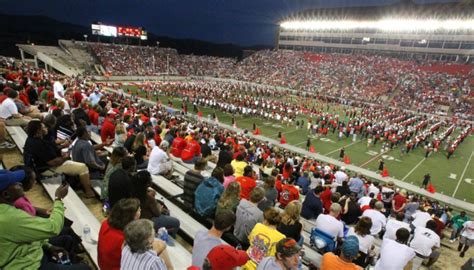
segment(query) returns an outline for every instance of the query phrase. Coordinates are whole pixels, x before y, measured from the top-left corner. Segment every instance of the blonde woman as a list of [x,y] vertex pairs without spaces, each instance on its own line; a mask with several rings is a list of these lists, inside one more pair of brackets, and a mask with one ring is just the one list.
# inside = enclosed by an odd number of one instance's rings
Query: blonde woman
[[148,150],[145,144],[145,136],[143,132],[141,132],[136,135],[136,137],[132,146],[132,150],[134,154],[134,157],[136,161],[137,165],[137,169],[146,169],[148,164]]
[[229,210],[235,213],[238,205],[240,201],[240,184],[237,182],[231,182],[227,187],[220,198],[217,204],[216,212],[216,216],[220,211],[226,210]]
[[113,143],[113,147],[124,146],[124,144],[127,138],[127,133],[125,127],[126,126],[122,123],[118,123],[115,128],[115,138]]
[[302,204],[298,201],[291,201],[285,208],[281,216],[281,221],[277,228],[278,231],[282,233],[287,237],[290,237],[294,239],[298,242],[298,245],[302,246],[304,242],[304,238],[301,234],[303,227],[299,220],[302,208]]

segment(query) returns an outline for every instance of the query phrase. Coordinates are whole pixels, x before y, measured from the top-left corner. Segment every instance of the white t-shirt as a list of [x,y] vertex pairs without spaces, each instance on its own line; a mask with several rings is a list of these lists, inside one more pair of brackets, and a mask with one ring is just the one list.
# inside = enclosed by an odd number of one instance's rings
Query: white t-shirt
[[411,231],[410,226],[409,224],[402,221],[399,221],[395,219],[389,219],[387,222],[383,239],[385,240],[387,238],[395,241],[396,239],[396,233],[398,229],[403,228],[407,229],[409,232]]
[[355,233],[355,231],[354,227],[351,227],[348,232],[348,236],[351,235],[353,235],[357,237],[359,241],[359,251],[364,252],[362,253],[368,254],[368,252],[371,248],[372,247],[375,240],[375,238],[371,235],[362,236]]
[[348,177],[346,173],[342,171],[337,171],[334,175],[335,179],[335,183],[339,184],[337,185],[342,185],[342,184],[343,181],[347,181]]
[[371,234],[374,235],[378,234],[385,226],[387,221],[387,218],[379,211],[372,209],[369,209],[365,210],[362,216],[366,216],[371,218],[372,221]]
[[14,115],[18,114],[18,109],[13,99],[11,98],[6,98],[0,105],[0,118],[6,119]]
[[361,207],[365,206],[370,204],[370,202],[372,199],[371,197],[365,196],[361,198],[358,201],[358,203],[360,206]]
[[338,237],[342,238],[343,236],[343,223],[332,216],[331,216],[327,214],[320,214],[316,220],[315,227],[316,228],[326,233],[335,237]]
[[378,195],[380,191],[379,188],[372,184],[368,187],[368,191],[367,194],[373,193],[375,198],[376,196],[377,198],[377,194]]
[[63,99],[64,97],[64,88],[62,84],[59,81],[55,81],[53,85],[54,97],[54,98],[59,99]]
[[429,213],[420,211],[417,211],[416,213],[411,216],[415,219],[412,221],[412,225],[416,227],[422,226],[420,227],[426,227],[426,223],[430,220],[432,219]]
[[148,163],[147,169],[150,174],[156,175],[162,173],[164,173],[170,170],[172,166],[172,164],[166,152],[165,152],[161,149],[159,147],[155,146],[151,151]]
[[423,256],[428,256],[432,253],[432,248],[435,247],[439,248],[440,246],[440,237],[433,231],[424,227],[416,227],[414,234],[413,240],[411,241],[410,246],[411,247],[419,254]]
[[474,240],[474,221],[468,221],[463,224],[464,229],[462,233],[461,232],[461,236],[463,236],[469,239]]
[[407,263],[413,259],[416,255],[414,249],[404,244],[402,244],[390,239],[384,239],[381,248],[380,253],[380,257],[375,266],[375,270],[403,270]]

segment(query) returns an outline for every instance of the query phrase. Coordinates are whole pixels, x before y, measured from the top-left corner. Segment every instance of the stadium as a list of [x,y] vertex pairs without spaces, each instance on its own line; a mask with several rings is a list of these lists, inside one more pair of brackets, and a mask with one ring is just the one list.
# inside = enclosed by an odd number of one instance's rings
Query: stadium
[[274,48],[250,51],[238,58],[186,54],[151,40],[145,27],[92,23],[83,40],[59,39],[56,44],[16,43],[17,57],[0,56],[0,152],[2,159],[0,178],[0,245],[7,250],[0,255],[0,269],[207,269],[420,269],[473,269],[474,219],[474,139],[472,134],[474,117],[474,8],[471,2],[424,4],[404,1],[392,5],[310,9],[288,14],[278,22]]

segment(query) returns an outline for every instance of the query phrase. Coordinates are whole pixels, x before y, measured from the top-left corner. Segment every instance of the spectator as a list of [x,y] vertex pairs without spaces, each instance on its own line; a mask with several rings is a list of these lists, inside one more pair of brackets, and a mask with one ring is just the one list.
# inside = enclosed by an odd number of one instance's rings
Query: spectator
[[18,97],[18,92],[10,88],[6,93],[7,97],[0,105],[0,119],[5,122],[6,126],[20,126],[24,127],[28,125],[28,123],[31,119],[30,117],[24,116],[20,114],[14,100]]
[[384,231],[387,222],[387,218],[385,216],[382,212],[384,205],[382,202],[379,201],[375,203],[375,209],[366,209],[362,215],[371,218],[372,221],[371,234],[372,235],[374,236]]
[[418,201],[418,197],[416,196],[412,196],[405,208],[405,216],[404,221],[406,222],[410,222],[413,220],[413,216],[420,207],[420,205]]
[[231,182],[228,186],[224,191],[217,204],[216,212],[216,216],[220,211],[228,210],[232,211],[235,214],[240,201],[240,184],[236,182]]
[[337,219],[341,211],[341,206],[337,203],[332,203],[330,209],[329,214],[320,214],[316,220],[315,224],[315,228],[329,235],[334,239],[341,240],[344,235],[344,226],[342,222]]
[[300,188],[301,192],[301,194],[306,195],[309,189],[310,183],[308,171],[307,173],[306,171],[302,173],[304,174],[302,175],[297,179],[296,184]]
[[358,198],[362,197],[362,196],[364,193],[364,183],[361,178],[361,175],[358,174],[349,180],[348,186],[351,191],[356,193]]
[[113,142],[115,138],[115,123],[116,125],[115,117],[116,113],[112,110],[111,110],[107,113],[107,117],[105,118],[100,130],[102,131],[100,133],[102,142],[108,141],[112,141]]
[[[12,172],[5,170],[0,171],[0,208],[2,215],[0,215],[0,241],[2,244],[2,252],[0,252],[0,268],[7,269],[91,269],[83,264],[75,265],[66,265],[56,264],[59,260],[59,253],[68,254],[65,249],[50,245],[46,240],[59,234],[63,227],[64,219],[64,205],[62,200],[68,193],[69,185],[65,184],[59,186],[55,192],[55,198],[52,211],[49,218],[35,217],[22,210],[14,208],[13,203],[17,196],[15,195],[21,188],[21,182],[24,178],[24,171],[16,171]],[[18,254],[27,254],[27,256],[18,256]]]
[[347,181],[343,181],[341,186],[337,186],[336,191],[338,193],[342,196],[344,197],[345,196],[349,196],[351,192],[351,191],[348,185]]
[[340,255],[338,256],[331,252],[325,253],[322,258],[320,270],[330,270],[334,269],[347,270],[358,270],[363,269],[352,262],[358,254],[359,250],[359,242],[357,236],[348,236],[342,245]]
[[281,240],[286,237],[275,229],[280,222],[281,218],[277,209],[273,208],[270,208],[264,212],[264,219],[263,223],[257,223],[251,232],[248,238],[249,240],[250,246],[247,251],[250,259],[244,266],[244,269],[256,269],[258,264],[261,262],[264,257],[272,256],[276,256],[276,244]]
[[452,225],[453,229],[450,239],[450,242],[453,243],[458,237],[463,227],[463,224],[468,221],[469,221],[469,217],[467,216],[465,211],[461,211],[459,215],[457,215],[452,218],[453,226]]
[[162,175],[168,178],[172,178],[173,168],[173,164],[168,155],[169,142],[165,141],[162,141],[159,146],[154,146],[150,154],[147,169],[151,174],[156,175]]
[[124,156],[126,157],[122,158],[120,168],[116,169],[110,176],[107,191],[108,189],[108,199],[111,209],[115,204],[115,203],[124,198],[128,198],[132,197],[133,188],[134,184],[132,180],[133,176],[132,176],[136,171],[136,162],[134,158],[129,156]]
[[317,186],[316,188],[306,195],[304,202],[303,200],[301,215],[304,218],[308,220],[315,220],[317,219],[319,215],[323,213],[322,200],[321,202],[320,196],[324,189],[324,187],[322,186]]
[[405,269],[406,265],[416,256],[414,249],[408,246],[408,240],[410,236],[409,230],[405,228],[399,228],[396,232],[396,239],[394,240],[390,238],[384,238],[381,248],[380,252],[380,256],[375,266],[375,270],[394,270]]
[[386,239],[390,239],[396,241],[396,233],[400,228],[404,228],[408,230],[411,230],[410,225],[402,220],[404,219],[404,213],[398,213],[395,215],[395,219],[389,219],[385,227],[385,232],[383,237],[384,241]]
[[99,232],[98,245],[98,264],[101,269],[105,269],[116,270],[120,269],[121,252],[123,243],[125,237],[123,231],[126,225],[132,221],[139,219],[141,212],[139,199],[129,198],[131,199],[122,199],[116,203],[112,209],[107,219],[103,221]]
[[153,221],[155,230],[156,231],[163,227],[167,229],[168,233],[174,238],[175,238],[180,226],[180,221],[173,217],[164,214],[163,205],[158,202],[155,198],[156,193],[151,188],[151,182],[152,184],[151,175],[146,171],[139,171],[133,178],[133,191],[132,196],[140,200],[141,214],[140,218],[145,218]]
[[440,256],[440,252],[436,249],[440,249],[440,238],[435,232],[436,228],[436,224],[433,220],[429,220],[426,224],[426,226],[417,226],[415,229],[413,238],[410,243],[410,247],[414,249],[416,253],[416,257],[413,261],[413,265],[412,270],[417,270],[421,265],[424,259],[430,259],[426,265],[428,268],[432,266]]
[[115,127],[115,135],[113,145],[115,147],[120,146],[124,146],[124,144],[127,138],[127,133],[125,127],[126,126],[122,123],[117,123]]
[[463,258],[466,252],[469,248],[471,246],[474,244],[474,221],[470,220],[465,222],[461,231],[461,235],[460,240],[458,247],[458,251],[460,251],[460,257]]
[[407,193],[405,189],[402,189],[399,193],[394,196],[392,203],[392,214],[396,215],[398,213],[404,213],[407,203],[407,198],[406,200],[407,194]]
[[192,134],[191,138],[187,143],[181,154],[181,158],[183,162],[191,164],[194,164],[200,157],[201,159],[201,147],[199,143],[196,139],[194,135],[195,134]]
[[235,214],[230,211],[223,211],[216,215],[214,220],[213,225],[210,230],[206,231],[198,231],[194,239],[194,243],[192,253],[192,266],[202,267],[207,256],[210,250],[217,246],[221,245],[221,238],[224,233],[232,228],[236,220]]
[[179,158],[181,158],[182,151],[183,151],[187,144],[185,140],[184,139],[184,133],[182,132],[178,132],[177,135],[177,137],[173,139],[172,145],[171,148],[171,153],[174,157]]
[[146,169],[148,165],[148,159],[147,155],[148,151],[147,147],[145,145],[145,136],[143,132],[139,132],[136,136],[132,146],[132,150],[134,154],[134,157],[136,161],[137,165],[137,169]]
[[278,196],[278,192],[275,187],[275,179],[273,176],[269,176],[265,179],[263,187],[265,191],[265,198],[260,202],[258,206],[263,212],[269,208],[274,207]]
[[342,204],[343,205],[343,209],[341,215],[341,220],[345,222],[345,224],[350,225],[355,224],[358,220],[359,216],[362,214],[360,208],[360,207],[357,202],[357,193],[353,192],[351,192],[349,197],[346,198]]
[[96,196],[92,189],[90,182],[89,171],[86,165],[82,163],[72,161],[62,156],[56,146],[52,143],[44,139],[47,131],[45,125],[40,122],[41,121],[31,121],[28,125],[27,130],[28,137],[25,143],[24,150],[24,157],[31,162],[33,159],[37,167],[36,167],[39,172],[43,172],[49,169],[53,170],[56,173],[63,173],[70,176],[78,176],[81,184],[85,192],[85,198],[92,198]]
[[[141,269],[166,270],[168,265],[172,264],[165,261],[170,261],[168,257],[167,252],[161,245],[156,244],[155,240],[155,231],[153,227],[153,223],[151,221],[144,219],[140,219],[130,222],[124,229],[125,240],[121,255],[120,269],[140,270]],[[164,256],[167,259],[163,259]]]
[[231,164],[234,170],[234,174],[236,178],[240,177],[244,175],[244,169],[248,166],[247,164],[244,160],[244,154],[241,153],[237,155],[236,159],[232,160]]
[[236,182],[240,183],[241,189],[241,198],[249,200],[250,194],[252,190],[256,187],[256,181],[253,177],[253,171],[252,166],[246,166],[244,170],[244,172],[243,176],[240,176],[236,178]]
[[262,211],[258,208],[258,204],[264,197],[264,190],[261,188],[256,188],[251,191],[250,197],[250,202],[246,199],[241,199],[236,212],[236,223],[234,229],[234,234],[241,244],[245,250],[250,244],[248,240],[249,235],[256,224],[263,221],[264,216]]
[[224,192],[224,188],[222,184],[224,180],[224,176],[222,168],[219,167],[215,167],[210,177],[201,182],[196,189],[195,194],[195,201],[194,210],[200,215],[206,217],[214,217],[217,206],[218,201],[223,192]]
[[218,160],[216,166],[224,168],[225,165],[229,164],[233,161],[232,157],[232,153],[228,145],[224,143],[221,148],[219,152]]
[[220,270],[232,270],[242,266],[249,260],[248,256],[246,252],[242,250],[238,250],[231,246],[225,244],[221,244],[210,250],[205,261],[202,269],[205,270],[219,269]]
[[292,201],[286,206],[282,215],[280,224],[277,226],[277,230],[282,233],[288,237],[293,239],[297,241],[299,246],[302,246],[304,243],[304,238],[301,233],[302,233],[303,226],[300,221],[299,222],[302,207],[300,201]]
[[108,193],[110,177],[117,170],[122,168],[122,160],[126,155],[127,157],[127,150],[123,147],[115,147],[112,152],[110,156],[109,162],[107,166],[103,180],[101,183],[101,193],[100,195],[101,199],[105,201],[109,201],[109,191]]
[[413,228],[414,227],[419,227],[417,226],[423,227],[426,225],[427,221],[432,220],[431,215],[428,211],[427,212],[423,206],[419,208],[419,210],[412,216],[413,220],[411,224]]
[[[235,181],[234,171],[233,167],[229,164],[227,164],[223,166],[224,172],[224,182],[223,184],[224,188],[228,188],[226,187],[231,183]],[[217,167],[219,167],[218,165]]]
[[294,239],[290,238],[284,238],[277,243],[276,248],[276,252],[275,256],[265,257],[258,265],[257,270],[268,270],[297,269],[299,264],[301,247]]
[[[89,172],[99,174],[99,175],[105,171],[106,165],[96,153],[96,147],[93,146],[90,141],[90,135],[85,127],[79,127],[76,131],[77,139],[74,144],[71,151],[72,160],[78,162],[86,164],[89,169]],[[109,144],[106,141],[105,144]],[[97,145],[100,147],[103,145]]]
[[286,183],[281,186],[281,191],[279,195],[279,199],[280,207],[284,208],[289,203],[292,201],[299,200],[299,191],[297,187],[291,184],[287,183]]
[[186,172],[184,176],[184,185],[183,189],[184,193],[183,196],[184,205],[187,210],[191,210],[194,209],[195,195],[195,191],[198,185],[204,180],[203,172],[207,166],[207,160],[200,158],[202,159],[197,160],[194,165],[194,169]]
[[355,226],[350,228],[347,235],[349,236],[351,235],[356,236],[359,242],[359,255],[354,261],[354,263],[364,268],[368,266],[374,251],[374,244],[375,238],[370,234],[370,230],[372,225],[372,220],[368,217],[361,217]]

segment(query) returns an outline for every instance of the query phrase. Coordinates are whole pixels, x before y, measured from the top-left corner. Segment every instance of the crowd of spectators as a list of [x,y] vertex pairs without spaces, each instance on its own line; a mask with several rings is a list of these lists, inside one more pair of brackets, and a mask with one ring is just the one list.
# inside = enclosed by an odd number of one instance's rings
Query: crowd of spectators
[[[39,105],[41,117],[35,120],[25,119],[28,136],[24,151],[25,165],[30,168],[0,172],[0,220],[2,251],[0,255],[0,267],[4,269],[53,267],[60,269],[89,269],[85,265],[72,260],[73,265],[61,265],[64,254],[73,254],[70,245],[46,243],[49,238],[59,235],[65,224],[63,199],[67,194],[69,183],[83,189],[86,197],[94,196],[90,182],[91,175],[96,174],[102,181],[102,200],[112,205],[108,217],[102,224],[98,241],[99,267],[106,269],[173,269],[173,254],[168,254],[165,242],[154,237],[164,227],[174,239],[180,227],[180,220],[170,216],[166,204],[155,199],[151,174],[159,174],[172,179],[170,155],[194,166],[182,179],[184,210],[213,220],[211,229],[196,233],[192,255],[193,269],[231,269],[240,265],[245,269],[296,269],[301,262],[301,248],[314,248],[323,254],[319,269],[359,269],[371,263],[378,269],[402,269],[411,260],[415,270],[423,263],[433,265],[440,256],[440,242],[445,227],[454,227],[450,240],[459,242],[460,257],[464,257],[474,238],[474,222],[464,213],[453,216],[452,210],[433,200],[398,189],[392,182],[382,184],[330,164],[284,150],[276,145],[251,138],[246,132],[236,133],[206,122],[201,122],[171,113],[159,103],[151,108],[138,101],[137,97],[126,98],[121,94],[112,94],[85,79],[65,79],[8,59],[1,59],[2,67],[6,68],[2,89],[8,92],[27,86],[41,97],[35,103],[27,97],[30,103]],[[49,169],[67,175],[65,183],[58,188],[53,209],[47,218],[31,218],[20,182],[32,183],[26,172],[31,169],[39,176]],[[208,170],[213,154],[203,157],[206,149],[219,150],[216,165],[212,172]],[[92,146],[88,132],[99,131],[103,142]],[[303,223],[310,224],[309,240],[314,246],[305,245]],[[102,158],[104,147],[115,143],[110,160]],[[221,243],[223,237],[230,238],[235,248]],[[118,135],[123,134],[122,125],[127,133],[123,139],[115,140]],[[74,235],[65,231],[65,238],[74,240]],[[375,245],[375,238],[383,241],[380,246]],[[137,172],[139,164],[144,169]],[[44,85],[42,92],[37,85]]]
[[382,102],[387,103],[394,107],[429,113],[445,113],[447,106],[454,115],[466,119],[473,119],[472,103],[473,71],[466,73],[465,69],[456,74],[422,68],[431,64],[413,60],[406,60],[374,55],[349,55],[327,54],[319,55],[306,52],[285,50],[267,50],[259,51],[240,61],[230,58],[188,55],[180,55],[175,50],[159,48],[91,43],[91,47],[107,70],[116,75],[148,75],[164,73],[186,76],[209,76],[234,79],[267,85],[283,87],[307,92],[313,95],[322,95],[334,98],[341,102],[356,101],[376,104]]

